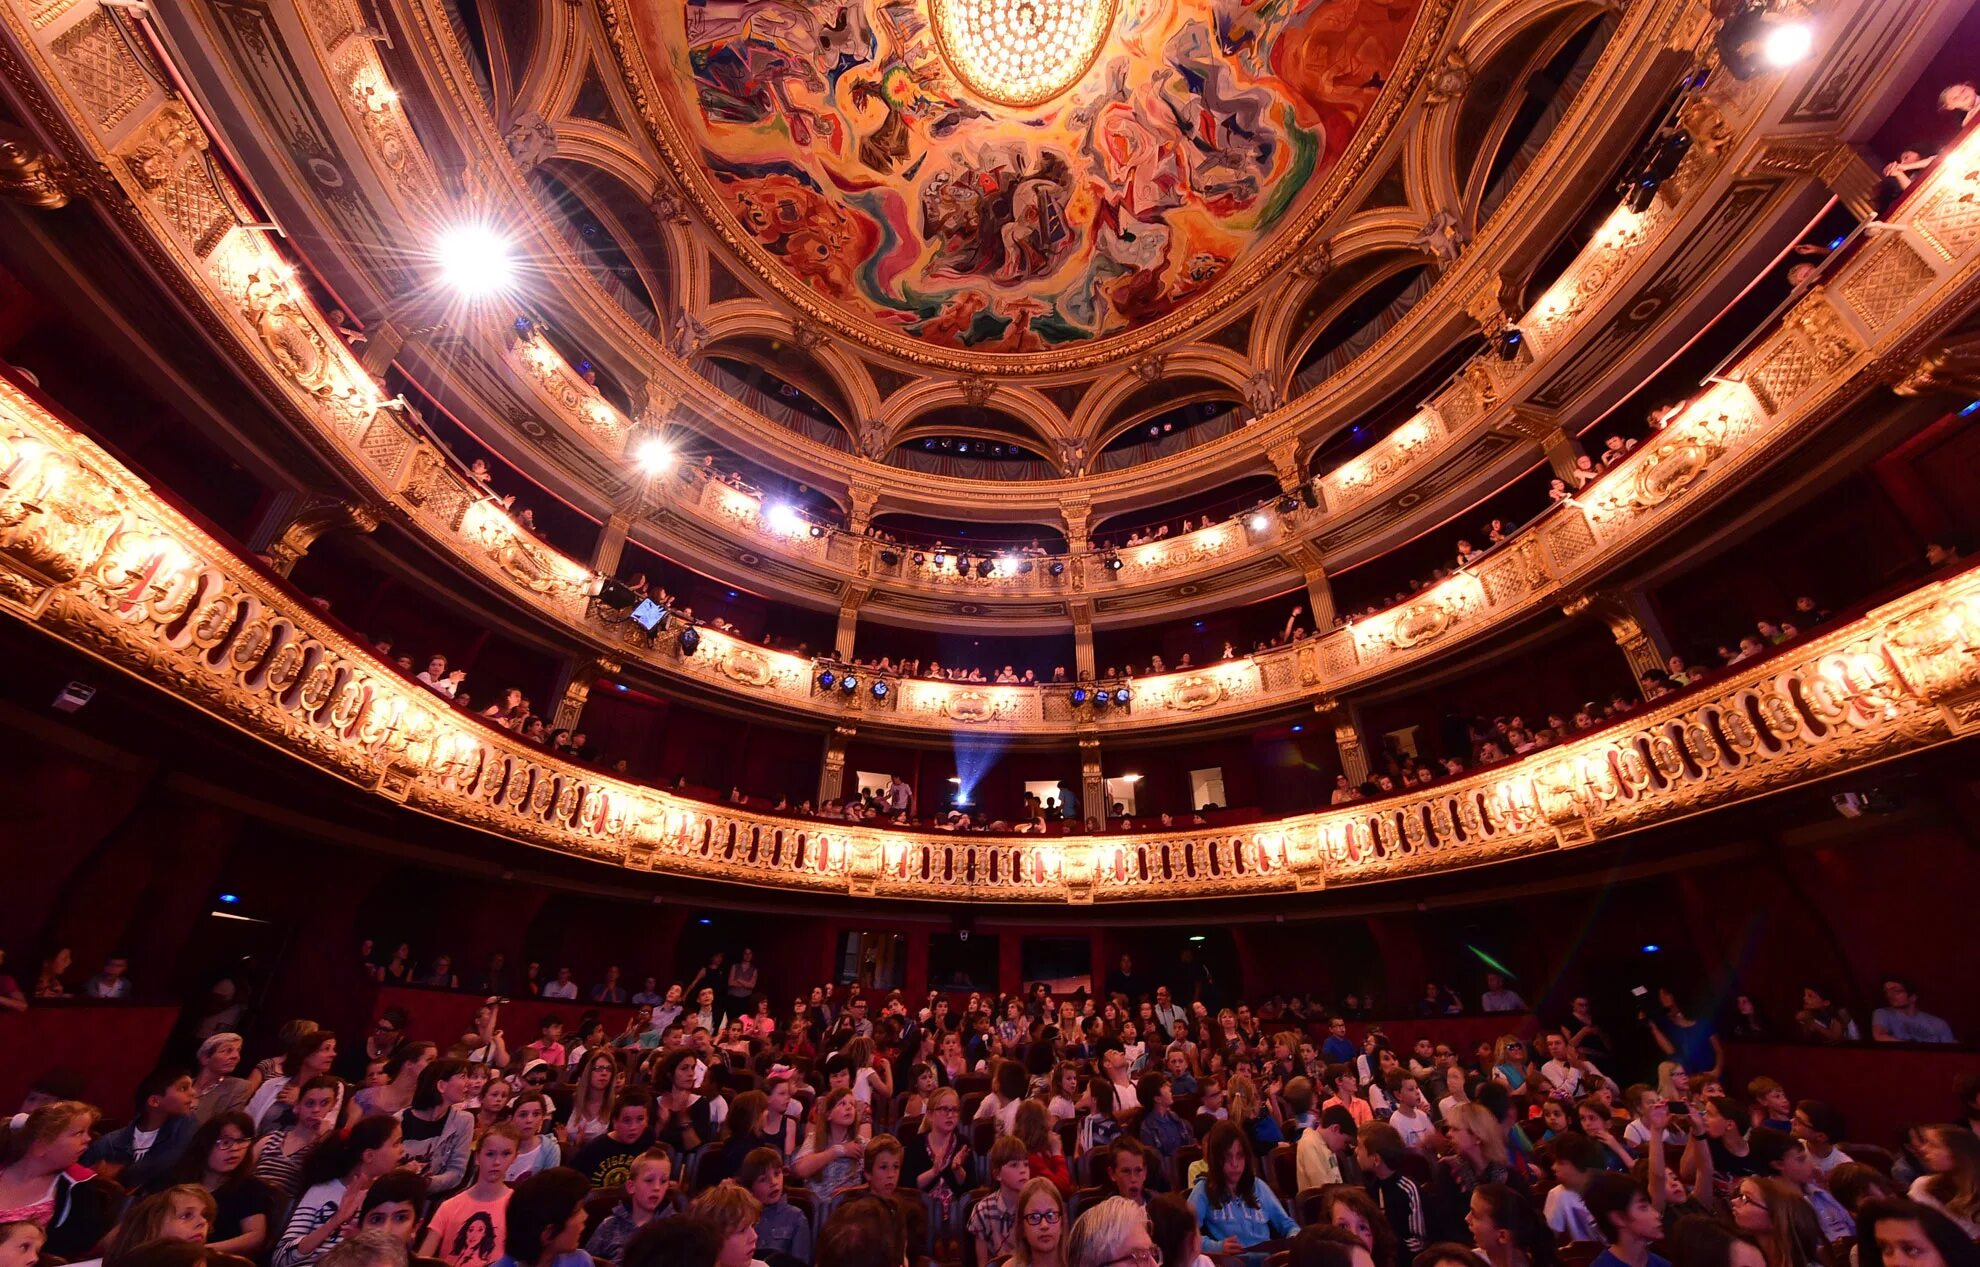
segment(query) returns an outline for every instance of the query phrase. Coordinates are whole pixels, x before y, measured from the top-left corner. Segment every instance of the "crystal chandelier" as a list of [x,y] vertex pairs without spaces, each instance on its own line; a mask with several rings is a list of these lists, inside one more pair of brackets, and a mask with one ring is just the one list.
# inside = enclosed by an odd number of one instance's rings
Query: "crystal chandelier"
[[1035,106],[1068,90],[1087,72],[1112,28],[1118,0],[930,0],[933,27],[945,59],[961,81],[975,94],[1000,104],[1017,107]]

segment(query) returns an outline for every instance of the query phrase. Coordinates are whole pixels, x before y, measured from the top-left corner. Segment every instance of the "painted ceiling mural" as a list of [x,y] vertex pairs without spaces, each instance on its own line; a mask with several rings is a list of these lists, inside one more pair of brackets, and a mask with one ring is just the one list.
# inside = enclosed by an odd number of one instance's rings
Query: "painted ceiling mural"
[[651,0],[635,7],[641,51],[736,222],[810,290],[855,315],[930,344],[992,352],[1030,351],[1119,333],[1178,308],[1265,241],[1338,162],[1402,52],[1421,0],[1120,0],[1112,33],[1083,79],[1054,99],[1023,109],[971,96],[944,62],[922,0]]

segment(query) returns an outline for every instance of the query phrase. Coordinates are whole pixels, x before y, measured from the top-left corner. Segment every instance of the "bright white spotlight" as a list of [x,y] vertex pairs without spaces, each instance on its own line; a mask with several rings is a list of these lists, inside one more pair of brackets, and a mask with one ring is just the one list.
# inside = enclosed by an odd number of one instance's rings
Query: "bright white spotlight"
[[1791,66],[1806,58],[1812,49],[1814,36],[1809,24],[1800,22],[1790,22],[1773,26],[1765,37],[1762,49],[1763,56],[1769,65],[1777,69]]
[[649,436],[640,441],[635,450],[634,457],[636,464],[643,473],[650,476],[656,476],[664,473],[672,466],[675,456],[673,449],[666,441],[656,436]]
[[1014,555],[1005,554],[998,557],[996,561],[999,571],[1006,575],[1011,575],[1017,572],[1019,565],[1019,559]]
[[511,242],[483,223],[466,223],[451,227],[439,240],[436,253],[442,277],[447,284],[466,297],[473,298],[492,295],[509,288],[514,278],[515,264]]
[[800,530],[803,522],[801,517],[795,509],[787,503],[773,502],[766,509],[767,522],[773,530],[785,534],[792,534]]
[[1255,532],[1264,532],[1269,528],[1271,521],[1269,516],[1261,511],[1253,514],[1249,521],[1251,529]]

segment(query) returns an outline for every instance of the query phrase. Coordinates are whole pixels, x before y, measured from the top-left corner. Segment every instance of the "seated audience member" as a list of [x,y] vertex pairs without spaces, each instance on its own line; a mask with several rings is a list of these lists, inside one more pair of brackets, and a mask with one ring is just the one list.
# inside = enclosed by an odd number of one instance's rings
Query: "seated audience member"
[[1125,1263],[1137,1267],[1160,1267],[1161,1255],[1155,1244],[1148,1216],[1141,1207],[1119,1198],[1108,1198],[1083,1211],[1074,1224],[1067,1245],[1066,1256],[1069,1267],[1122,1267]]
[[[898,1267],[908,1261],[908,1243],[901,1223],[892,1206],[871,1196],[844,1201],[825,1221],[819,1233],[815,1267]],[[629,1261],[625,1267],[646,1267]]]
[[[292,1087],[298,1088],[333,1073],[337,1055],[337,1040],[334,1032],[310,1027],[302,1032],[287,1047],[275,1076],[266,1076],[251,1098],[246,1111],[256,1124],[257,1132],[263,1134],[289,1126],[295,1121],[299,1094],[289,1094]],[[342,1081],[336,1081],[337,1098],[331,1119],[334,1123],[342,1120],[345,1103],[345,1089]]]
[[974,1239],[977,1262],[986,1264],[1013,1251],[1016,1238],[1019,1196],[1030,1179],[1027,1151],[1022,1142],[1009,1135],[1000,1137],[994,1142],[988,1160],[992,1190],[975,1198],[968,1213],[965,1231]]
[[1037,1099],[1027,1099],[1020,1104],[1014,1120],[1013,1135],[1026,1145],[1029,1166],[1033,1177],[1049,1180],[1068,1198],[1075,1190],[1059,1136],[1052,1126],[1049,1111]]
[[1980,1248],[1950,1219],[1937,1209],[1903,1199],[1882,1199],[1869,1201],[1858,1214],[1861,1233],[1859,1262],[1868,1267],[1880,1260],[1887,1267],[1980,1267]]
[[127,1210],[106,1250],[105,1261],[121,1263],[128,1260],[135,1251],[162,1241],[176,1241],[204,1245],[215,1213],[215,1204],[210,1194],[196,1185],[178,1185],[138,1201]]
[[1148,1183],[1152,1160],[1149,1150],[1134,1137],[1122,1137],[1107,1149],[1107,1179],[1113,1195],[1121,1197],[1145,1207],[1149,1200]]
[[625,1199],[590,1232],[584,1248],[595,1260],[618,1264],[626,1247],[639,1231],[656,1218],[665,1217],[669,1210],[667,1202],[672,1190],[673,1158],[664,1146],[657,1146],[642,1154],[632,1165],[625,1187]]
[[[870,1122],[861,1121],[849,1087],[832,1089],[818,1103],[813,1126],[792,1163],[792,1170],[823,1199],[853,1186],[860,1174],[860,1160],[871,1131]],[[941,1172],[951,1169],[952,1195],[959,1197],[967,1192],[963,1158],[956,1157],[954,1152],[968,1152],[953,1122],[959,1111],[953,1092],[945,1088],[934,1098],[948,1097],[950,1125],[944,1141],[948,1146],[941,1158],[929,1161],[935,1171],[924,1185],[920,1181],[927,1168],[916,1170],[914,1142],[910,1143],[904,1169],[924,1192],[931,1188],[942,1178]],[[923,1119],[924,1132],[915,1141],[926,1141],[931,1114]],[[922,1156],[928,1156],[924,1143]]]
[[1592,1177],[1603,1172],[1602,1148],[1584,1135],[1567,1134],[1554,1141],[1552,1167],[1556,1183],[1545,1198],[1544,1213],[1546,1224],[1555,1233],[1572,1241],[1586,1242],[1600,1240],[1599,1232],[1582,1195]]
[[[1333,1184],[1358,1181],[1358,1170],[1352,1154],[1357,1128],[1349,1111],[1337,1105],[1320,1113],[1316,1124],[1302,1131],[1295,1145],[1296,1182],[1300,1190],[1323,1187]],[[1357,1174],[1346,1174],[1348,1167],[1356,1167]]]
[[400,1239],[385,1231],[359,1232],[344,1238],[320,1260],[324,1267],[410,1267],[411,1259],[406,1246]]
[[[1052,1181],[1043,1177],[1030,1180],[1021,1192],[1018,1201],[1018,1223],[1010,1261],[1013,1267],[1065,1267],[1064,1245],[1069,1223],[1064,1196]],[[1177,1203],[1183,1222],[1192,1233],[1195,1229],[1195,1220]],[[1175,1261],[1195,1262],[1195,1257],[1179,1258]]]
[[1209,1131],[1204,1144],[1205,1174],[1191,1186],[1189,1200],[1206,1242],[1222,1252],[1233,1253],[1273,1240],[1287,1238],[1299,1229],[1297,1223],[1285,1212],[1272,1190],[1258,1179],[1250,1147],[1237,1123],[1220,1122]]
[[437,1258],[449,1267],[489,1267],[501,1254],[510,1191],[505,1177],[516,1157],[520,1134],[511,1124],[498,1123],[485,1130],[473,1152],[474,1175],[471,1186],[441,1203],[434,1213],[419,1244],[422,1255]]
[[41,1226],[31,1221],[20,1220],[0,1223],[0,1267],[36,1267],[41,1260],[46,1235]]
[[1645,1189],[1631,1177],[1604,1172],[1591,1177],[1582,1194],[1587,1208],[1607,1246],[1594,1260],[1594,1267],[1670,1267],[1669,1261],[1652,1252],[1649,1246],[1663,1236],[1662,1216],[1652,1204]]
[[1466,1200],[1482,1184],[1505,1184],[1511,1180],[1510,1158],[1499,1122],[1485,1105],[1474,1101],[1454,1106],[1446,1117],[1444,1134],[1452,1152],[1439,1159],[1440,1178],[1451,1193]]
[[1476,1252],[1492,1267],[1551,1267],[1555,1259],[1553,1237],[1526,1197],[1503,1183],[1482,1183],[1471,1192],[1465,1218]]
[[218,1251],[255,1259],[272,1241],[270,1222],[275,1206],[275,1190],[255,1176],[252,1124],[243,1112],[229,1111],[212,1117],[195,1132],[175,1170],[174,1179],[180,1184],[196,1185],[213,1196],[215,1207],[204,1243]]
[[122,1127],[98,1137],[83,1155],[82,1162],[95,1167],[105,1178],[116,1180],[128,1189],[142,1191],[173,1170],[198,1127],[194,1115],[197,1099],[191,1074],[179,1068],[156,1069],[140,1082],[134,1102],[134,1117]]
[[1968,1129],[1952,1125],[1936,1125],[1924,1129],[1919,1155],[1924,1171],[1911,1185],[1908,1195],[1912,1201],[1938,1210],[1952,1220],[1969,1239],[1980,1239],[1980,1140]]
[[1417,1079],[1400,1070],[1390,1072],[1388,1080],[1389,1095],[1394,1107],[1388,1119],[1388,1124],[1399,1132],[1406,1147],[1418,1148],[1434,1134],[1435,1127]]
[[690,1208],[689,1217],[713,1225],[724,1237],[716,1259],[716,1267],[751,1267],[757,1245],[757,1223],[761,1213],[760,1203],[749,1191],[733,1183],[723,1183],[700,1193]]
[[890,1134],[875,1135],[867,1144],[862,1159],[865,1184],[845,1191],[847,1201],[859,1198],[876,1198],[892,1208],[910,1244],[925,1245],[928,1229],[928,1209],[916,1191],[902,1186],[903,1147],[898,1139]]
[[518,1152],[508,1171],[507,1179],[513,1183],[561,1164],[561,1149],[552,1132],[546,1129],[553,1105],[543,1090],[531,1089],[517,1093],[509,1109],[509,1121],[518,1131]]
[[1176,1115],[1173,1109],[1174,1095],[1167,1081],[1161,1074],[1144,1074],[1137,1085],[1137,1097],[1145,1109],[1137,1137],[1156,1154],[1157,1175],[1166,1174],[1173,1166],[1179,1149],[1196,1142],[1192,1127]]
[[1302,1229],[1287,1246],[1288,1267],[1375,1267],[1375,1261],[1368,1247],[1352,1233],[1343,1228],[1326,1224],[1315,1224]]
[[810,1223],[804,1213],[785,1199],[785,1164],[776,1148],[759,1147],[748,1154],[738,1169],[734,1182],[758,1201],[760,1209],[756,1225],[756,1252],[769,1267],[796,1267],[810,1262],[812,1242]]
[[303,1174],[308,1158],[335,1130],[335,1119],[343,1086],[342,1080],[322,1075],[299,1084],[294,1120],[290,1126],[261,1135],[254,1143],[254,1158],[257,1176],[290,1201],[300,1195],[304,1189]]
[[1956,1041],[1950,1026],[1944,1019],[1921,1010],[1918,1003],[1918,994],[1907,978],[1887,977],[1882,984],[1887,1006],[1874,1010],[1872,1028],[1874,1040],[1882,1042],[1952,1043]]
[[634,1164],[653,1144],[652,1113],[653,1097],[644,1087],[626,1087],[614,1104],[610,1130],[588,1142],[569,1159],[568,1166],[586,1177],[595,1189],[622,1187],[629,1181]]
[[194,1117],[202,1124],[223,1113],[244,1110],[253,1089],[248,1080],[234,1075],[243,1056],[243,1040],[238,1033],[223,1031],[212,1034],[203,1040],[197,1051],[197,1069],[194,1079],[195,1104]]
[[655,1220],[644,1227],[625,1245],[619,1267],[714,1267],[722,1251],[725,1237],[717,1227],[705,1220],[689,1218]]
[[[591,1267],[591,1259],[579,1247],[585,1224],[584,1203],[592,1190],[584,1176],[569,1168],[554,1168],[532,1176],[513,1187],[507,1209],[503,1257],[497,1260],[497,1267]],[[651,1224],[627,1246],[623,1261],[629,1264],[639,1260],[633,1249],[655,1229]],[[647,1260],[651,1267],[661,1267],[657,1260]]]
[[403,1130],[404,1150],[408,1159],[418,1161],[434,1195],[444,1197],[466,1180],[474,1126],[473,1116],[462,1107],[468,1093],[469,1067],[465,1060],[434,1060],[423,1070],[410,1107],[398,1114]]
[[1363,1187],[1343,1184],[1324,1189],[1321,1199],[1321,1218],[1324,1224],[1338,1228],[1352,1235],[1362,1244],[1378,1267],[1394,1267],[1399,1261],[1399,1249],[1396,1234],[1373,1198]]
[[1377,1122],[1361,1126],[1357,1139],[1356,1156],[1365,1176],[1364,1182],[1372,1192],[1404,1251],[1412,1256],[1422,1250],[1427,1242],[1425,1211],[1422,1195],[1416,1183],[1400,1170],[1406,1149],[1398,1132],[1387,1124]]
[[1836,1145],[1845,1133],[1844,1119],[1837,1109],[1823,1101],[1804,1099],[1795,1106],[1789,1129],[1793,1136],[1805,1145],[1811,1162],[1817,1174],[1825,1178],[1838,1166],[1850,1163],[1853,1159]]
[[272,1261],[273,1267],[305,1267],[316,1262],[361,1220],[366,1191],[379,1179],[397,1169],[405,1157],[400,1122],[390,1116],[366,1116],[341,1137],[329,1138],[313,1149],[302,1171],[305,1187],[276,1246]]
[[374,1181],[364,1193],[358,1229],[359,1233],[383,1233],[400,1242],[408,1251],[410,1267],[443,1267],[437,1258],[423,1257],[411,1251],[422,1213],[428,1206],[430,1189],[425,1177],[411,1169],[398,1169]]
[[1780,1178],[1748,1177],[1737,1182],[1729,1206],[1735,1225],[1756,1240],[1769,1267],[1807,1267],[1818,1259],[1822,1242],[1820,1229],[1812,1207],[1793,1184]]
[[1795,1196],[1808,1203],[1814,1216],[1821,1242],[1830,1242],[1855,1236],[1856,1228],[1846,1209],[1822,1184],[1821,1177],[1803,1141],[1766,1127],[1755,1127],[1748,1134],[1748,1144],[1759,1175],[1787,1184]]

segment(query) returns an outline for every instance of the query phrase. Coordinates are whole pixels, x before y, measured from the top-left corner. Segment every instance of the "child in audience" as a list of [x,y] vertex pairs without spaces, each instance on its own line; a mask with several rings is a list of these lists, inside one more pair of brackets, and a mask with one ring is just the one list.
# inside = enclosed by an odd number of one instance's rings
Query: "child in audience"
[[975,1239],[976,1262],[985,1264],[1012,1251],[1016,1236],[1019,1195],[1030,1179],[1028,1152],[1021,1140],[1009,1135],[996,1139],[989,1156],[990,1172],[995,1185],[991,1192],[975,1199],[967,1219],[966,1230]]
[[511,1108],[509,1121],[518,1131],[517,1155],[511,1163],[506,1177],[512,1183],[519,1182],[531,1175],[561,1164],[561,1150],[553,1134],[544,1131],[552,1110],[550,1098],[539,1090],[526,1090],[516,1096]]
[[1599,1230],[1582,1195],[1592,1177],[1603,1172],[1602,1147],[1586,1136],[1567,1134],[1554,1141],[1552,1168],[1557,1185],[1547,1194],[1544,1207],[1545,1222],[1554,1233],[1571,1241],[1583,1242],[1600,1240]]
[[1189,1201],[1206,1243],[1225,1253],[1236,1253],[1270,1241],[1289,1237],[1299,1230],[1297,1223],[1287,1214],[1270,1188],[1258,1180],[1250,1148],[1237,1124],[1221,1121],[1209,1131],[1203,1148],[1207,1171],[1190,1188]]
[[655,1146],[640,1155],[632,1164],[624,1187],[625,1198],[589,1235],[583,1247],[594,1260],[618,1264],[627,1244],[639,1230],[653,1220],[669,1214],[668,1198],[672,1190],[673,1158],[665,1146]]
[[782,1157],[776,1149],[764,1147],[753,1150],[747,1155],[734,1180],[757,1200],[760,1210],[756,1226],[758,1256],[770,1267],[793,1267],[811,1262],[811,1233],[809,1221],[802,1212],[788,1202],[784,1194],[785,1169]]
[[1626,1175],[1603,1173],[1590,1176],[1582,1193],[1585,1206],[1607,1246],[1594,1260],[1593,1267],[1670,1267],[1670,1262],[1650,1250],[1650,1244],[1663,1236],[1662,1216],[1652,1203],[1642,1185]]
[[94,1166],[103,1177],[118,1181],[127,1189],[141,1191],[173,1170],[198,1126],[193,1114],[199,1102],[191,1074],[183,1069],[163,1068],[148,1074],[138,1086],[132,1119],[122,1127],[98,1137],[83,1154],[82,1164]]
[[505,1178],[516,1156],[521,1133],[511,1124],[499,1123],[486,1129],[473,1153],[474,1181],[469,1188],[439,1204],[420,1243],[421,1254],[438,1258],[449,1267],[489,1267],[500,1254],[506,1224],[505,1213],[510,1191]]
[[716,1259],[715,1267],[751,1267],[758,1241],[757,1223],[761,1213],[760,1203],[747,1189],[732,1183],[724,1183],[707,1190],[697,1197],[690,1208],[691,1218],[712,1224],[724,1237]]

